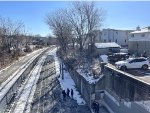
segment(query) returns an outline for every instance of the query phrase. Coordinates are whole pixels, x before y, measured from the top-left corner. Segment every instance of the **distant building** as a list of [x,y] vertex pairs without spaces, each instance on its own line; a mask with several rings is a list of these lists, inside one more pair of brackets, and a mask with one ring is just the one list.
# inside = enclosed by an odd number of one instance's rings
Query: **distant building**
[[128,46],[128,37],[129,35],[128,34],[134,30],[123,30],[109,29],[103,29],[102,32],[100,39],[101,39],[101,42],[114,42],[122,46]]
[[148,27],[146,27],[142,29],[139,29],[135,31],[130,33],[129,36],[129,52],[133,53],[140,56],[142,54],[145,52],[146,52],[149,57],[150,55],[150,26]]
[[121,47],[121,46],[114,42],[110,42],[108,43],[95,43],[95,53],[96,55],[103,54],[108,54],[110,52],[119,52]]
[[94,31],[93,31],[95,35],[95,42],[103,42],[101,41],[102,39],[101,40],[102,32],[101,30],[96,30]]

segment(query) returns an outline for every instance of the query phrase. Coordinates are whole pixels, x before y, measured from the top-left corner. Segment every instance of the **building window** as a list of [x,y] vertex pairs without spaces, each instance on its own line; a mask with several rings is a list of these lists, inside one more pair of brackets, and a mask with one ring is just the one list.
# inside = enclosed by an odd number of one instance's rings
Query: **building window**
[[117,39],[115,41],[117,44]]
[[104,39],[104,42],[106,42],[106,39]]
[[125,38],[125,42],[126,44],[126,40]]
[[131,37],[134,37],[134,34],[132,34]]
[[141,34],[141,37],[145,37],[145,34]]
[[116,33],[117,34],[118,34],[117,30]]
[[109,41],[110,42],[111,42],[110,38]]

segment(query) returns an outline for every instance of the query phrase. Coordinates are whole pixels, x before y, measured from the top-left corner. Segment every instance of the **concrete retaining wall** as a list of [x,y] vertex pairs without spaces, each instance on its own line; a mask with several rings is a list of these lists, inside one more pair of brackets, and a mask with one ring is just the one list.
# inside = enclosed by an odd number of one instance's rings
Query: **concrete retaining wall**
[[[149,92],[149,89],[150,87],[143,83],[127,76],[120,72],[112,69],[107,70],[105,66],[104,72],[104,76],[95,84],[94,83],[90,84],[84,77],[75,71],[71,70],[69,70],[70,74],[72,77],[75,83],[78,90],[86,102],[89,107],[91,108],[91,103],[94,99],[98,101],[104,101],[114,113],[150,113],[148,110],[147,110],[142,106],[136,103],[137,102],[139,102],[143,100],[147,100],[148,95],[145,95],[145,92]],[[101,98],[102,91],[104,94],[103,98]],[[144,90],[142,91],[138,88],[142,88],[142,90],[144,86]],[[113,92],[106,93],[106,91],[111,91]],[[137,95],[141,95],[139,96],[137,98]]]
[[118,100],[119,105],[117,104],[115,104],[117,103],[113,101],[109,96],[105,94],[104,96],[104,100],[114,113],[150,113],[148,111],[139,105],[134,102],[119,102]]
[[90,84],[91,83],[87,82],[87,80],[77,72],[75,71],[69,70],[70,74],[74,81],[78,90],[86,102],[89,107],[91,107],[91,101],[96,99],[100,99],[100,93],[103,89],[104,91],[104,85],[105,87],[104,83],[105,85],[104,77],[102,77],[95,85],[94,83]]

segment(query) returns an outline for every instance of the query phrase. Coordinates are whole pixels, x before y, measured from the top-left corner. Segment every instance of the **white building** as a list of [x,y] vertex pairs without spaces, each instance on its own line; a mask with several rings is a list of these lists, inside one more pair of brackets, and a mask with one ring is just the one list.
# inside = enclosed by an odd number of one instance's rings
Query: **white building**
[[95,41],[97,42],[101,42],[102,31],[100,30],[97,30],[93,31],[95,35]]
[[127,46],[128,44],[128,39],[129,33],[133,31],[134,30],[123,30],[109,29],[103,29],[102,32],[101,38],[101,42],[115,42],[122,46]]
[[132,32],[129,34],[129,52],[139,55],[143,54],[144,50],[146,52],[149,57],[150,55],[150,27],[145,27],[147,28],[143,28],[143,29]]
[[110,52],[120,52],[120,50],[121,46],[114,42],[110,42],[106,43],[95,43],[95,53],[96,55],[100,55],[101,53],[101,55],[104,54],[108,54]]

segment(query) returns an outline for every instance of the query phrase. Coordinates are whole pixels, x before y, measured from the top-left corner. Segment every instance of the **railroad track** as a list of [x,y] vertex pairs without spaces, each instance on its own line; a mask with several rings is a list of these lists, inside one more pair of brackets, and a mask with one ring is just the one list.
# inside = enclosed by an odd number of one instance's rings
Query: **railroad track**
[[[48,50],[43,50],[43,52],[36,55],[30,59],[27,63],[22,66],[10,77],[0,86],[0,113],[7,112],[7,113],[9,112],[11,113],[13,110],[11,106],[17,105],[16,104],[12,102],[12,101],[17,98],[15,97],[17,96],[18,98],[22,96],[20,95],[23,94],[23,90],[26,88],[28,88],[28,81],[30,81],[32,73],[35,73],[34,69],[36,68],[37,69],[35,65],[35,67],[33,66],[37,63],[38,65],[37,61],[43,54],[43,53]],[[48,51],[50,51],[55,47],[53,47]],[[40,60],[41,62],[39,63],[42,63],[43,60],[42,61]],[[36,76],[34,80],[38,79],[36,78]],[[41,59],[44,59],[43,56]],[[31,72],[32,67],[33,69]],[[21,86],[21,88],[18,87]],[[20,91],[18,90],[19,88],[20,90]],[[17,112],[20,113],[22,112]],[[30,93],[31,95],[31,92]]]
[[16,103],[15,104],[13,109],[8,113],[24,113],[26,109],[29,99],[31,95],[32,90],[38,79],[39,78],[42,65],[42,64],[44,61],[46,57],[46,55],[44,55],[38,62],[36,66],[34,68],[29,75],[29,76],[25,84],[22,89],[21,93],[19,95]]
[[[3,83],[1,84],[0,89],[0,113],[3,113],[5,110],[7,106],[11,101],[11,99],[15,96],[13,95],[17,92],[17,88],[21,85],[22,81],[24,81],[24,78],[25,80],[27,74],[28,74],[30,68],[31,68],[35,65],[36,61],[38,58],[39,57],[41,56],[39,55],[43,53],[40,53],[36,55],[25,64],[22,66],[11,76]],[[44,50],[43,51],[44,53]]]
[[[34,99],[32,108],[31,113],[49,113],[53,107],[54,107],[56,102],[54,104],[54,102],[56,98],[56,97],[61,97],[57,95],[55,95],[56,89],[57,91],[60,87],[59,81],[57,80],[56,76],[56,72],[55,65],[53,61],[54,61],[53,58],[49,57],[48,59],[48,56],[44,63],[43,68],[45,69],[42,69],[40,78],[39,79],[37,83],[37,87],[36,91],[34,95]],[[58,93],[61,94],[61,92]],[[55,98],[53,98],[54,96]]]

